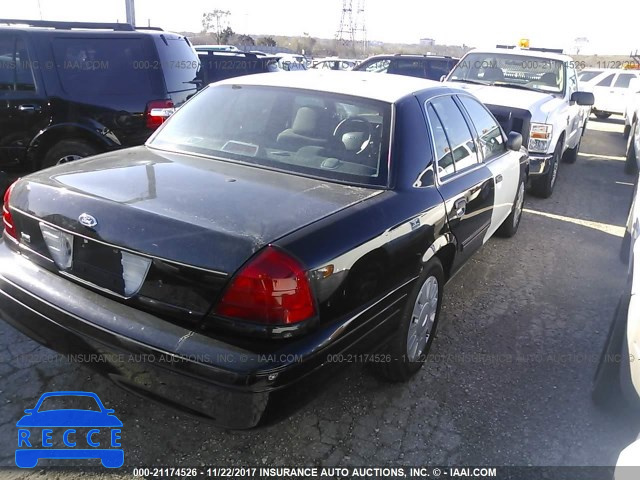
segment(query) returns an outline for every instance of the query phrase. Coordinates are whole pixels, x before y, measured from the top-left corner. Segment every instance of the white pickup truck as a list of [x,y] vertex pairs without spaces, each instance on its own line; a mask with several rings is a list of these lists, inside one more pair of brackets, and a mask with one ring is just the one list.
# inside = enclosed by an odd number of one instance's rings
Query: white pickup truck
[[580,91],[577,75],[573,59],[556,51],[512,48],[497,48],[488,50],[472,50],[463,57],[445,80],[471,91],[489,108],[506,132],[516,131],[522,134],[524,142],[530,153],[530,169],[531,187],[534,194],[546,198],[552,195],[561,159],[569,163],[575,162],[594,98],[592,93]]

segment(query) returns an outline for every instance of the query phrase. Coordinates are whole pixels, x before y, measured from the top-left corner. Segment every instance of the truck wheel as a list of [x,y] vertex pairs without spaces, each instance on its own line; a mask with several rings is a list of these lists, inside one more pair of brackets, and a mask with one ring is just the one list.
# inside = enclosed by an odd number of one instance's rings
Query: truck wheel
[[637,127],[637,123],[634,123],[628,138],[627,143],[627,149],[625,163],[625,173],[630,174],[636,174],[638,171],[637,158],[634,139]]
[[548,172],[544,175],[532,180],[532,192],[533,194],[542,198],[549,198],[553,192],[556,182],[558,173],[563,141],[561,139],[558,143],[551,159]]
[[390,356],[390,361],[381,364],[381,374],[388,380],[395,382],[406,381],[422,367],[434,338],[438,322],[443,293],[444,279],[444,273],[442,265],[438,258],[433,258],[424,266],[423,270],[406,302],[399,327],[397,331],[385,350]]
[[94,155],[100,152],[99,150],[91,144],[83,140],[62,140],[52,146],[46,154],[41,164],[41,168],[47,168]]
[[595,116],[599,119],[606,119],[610,117],[611,115],[610,113],[600,112],[594,112]]
[[524,205],[525,191],[525,180],[521,179],[510,215],[505,219],[503,223],[496,232],[498,236],[509,238],[514,236],[518,229],[521,219]]

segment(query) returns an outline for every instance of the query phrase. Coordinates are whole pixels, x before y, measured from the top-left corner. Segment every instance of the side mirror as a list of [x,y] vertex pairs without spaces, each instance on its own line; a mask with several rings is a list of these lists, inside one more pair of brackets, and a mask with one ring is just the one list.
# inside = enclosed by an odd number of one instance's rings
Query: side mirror
[[594,94],[590,92],[581,91],[577,91],[579,92],[574,92],[571,96],[570,101],[582,106],[593,106],[595,102]]
[[445,81],[447,76],[446,75],[442,75],[440,78],[440,82],[444,82]]
[[631,78],[629,86],[629,90],[634,93],[640,93],[640,78]]
[[521,134],[512,130],[508,135],[507,140],[507,144],[506,144],[508,149],[514,151],[520,151],[523,142],[523,138]]

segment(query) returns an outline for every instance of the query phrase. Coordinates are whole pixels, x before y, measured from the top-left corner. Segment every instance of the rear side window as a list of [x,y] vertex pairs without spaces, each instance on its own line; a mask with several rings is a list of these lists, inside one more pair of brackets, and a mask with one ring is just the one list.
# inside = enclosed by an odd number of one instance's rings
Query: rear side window
[[165,36],[166,44],[161,38],[157,38],[155,43],[157,48],[168,92],[171,93],[193,89],[196,84],[194,81],[197,75],[200,63],[198,57],[192,47],[184,37],[170,39]]
[[460,96],[459,98],[470,117],[478,133],[480,144],[485,160],[501,155],[507,151],[506,145],[500,128],[497,122],[487,109],[476,100],[466,96]]
[[14,36],[0,36],[0,91],[35,91],[35,84],[32,69],[32,64],[28,54],[26,45],[23,40]]
[[611,74],[606,77],[599,82],[598,81],[597,86],[610,86],[614,76],[614,74]]
[[105,95],[134,94],[146,93],[152,90],[151,73],[158,68],[158,62],[150,59],[148,49],[144,38],[55,38],[52,43],[58,74],[63,88],[67,93],[80,94],[88,93]]
[[[440,121],[442,127],[450,148],[455,166],[455,172],[457,172],[477,164],[479,160],[475,143],[473,136],[463,115],[452,97],[446,96],[436,98],[430,102],[430,105]],[[445,169],[445,176],[451,173],[450,171]]]

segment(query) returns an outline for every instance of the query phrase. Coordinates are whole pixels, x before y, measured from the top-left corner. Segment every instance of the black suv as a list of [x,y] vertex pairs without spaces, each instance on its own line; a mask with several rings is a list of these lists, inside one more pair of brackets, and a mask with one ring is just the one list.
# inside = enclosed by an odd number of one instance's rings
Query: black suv
[[240,76],[261,73],[272,72],[280,70],[278,63],[280,57],[253,52],[220,51],[212,50],[207,47],[203,47],[195,46],[201,65],[198,75],[199,83],[201,87],[205,86],[210,83]]
[[371,57],[364,61],[353,69],[355,71],[365,71],[379,73],[389,73],[422,78],[439,81],[444,76],[445,76],[455,67],[459,60],[448,56],[396,54],[394,55],[380,55]]
[[19,171],[34,170],[107,151],[142,144],[159,125],[180,105],[196,92],[199,59],[186,37],[154,28],[135,28],[127,24],[111,24],[14,20],[0,20],[0,168],[16,167]]

